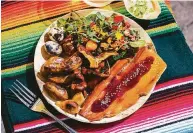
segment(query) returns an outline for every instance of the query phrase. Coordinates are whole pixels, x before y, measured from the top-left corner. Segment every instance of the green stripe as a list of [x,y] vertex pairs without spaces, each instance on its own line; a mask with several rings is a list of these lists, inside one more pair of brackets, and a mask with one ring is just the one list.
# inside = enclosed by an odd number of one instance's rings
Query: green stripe
[[31,42],[27,43],[23,42],[20,44],[16,46],[18,47],[13,47],[5,49],[2,50],[2,55],[9,54],[13,52],[21,51],[22,49],[26,49],[31,46],[35,46],[37,43],[35,42]]
[[8,56],[5,57],[2,57],[2,63],[3,63],[10,60],[21,58],[21,59],[29,55],[30,54],[29,50],[28,52],[25,52],[16,56],[13,55],[13,56],[6,57]]
[[[21,54],[22,52],[29,52],[33,49],[31,48],[34,48],[34,46],[28,46],[30,47],[19,49],[21,50],[14,51],[10,51],[12,52],[2,54],[2,56],[6,56],[6,57],[12,54],[15,55]],[[21,53],[19,53],[20,51]]]
[[22,45],[22,44],[30,42],[34,42],[38,40],[40,36],[41,35],[36,35],[38,36],[34,36],[30,38],[26,38],[22,40],[23,39],[17,40],[19,41],[9,43],[5,42],[4,41],[4,46],[2,46],[2,49],[7,49],[14,46],[15,47],[19,46],[17,45]]
[[[9,60],[11,61],[2,62],[2,66],[5,67],[9,67],[13,65],[11,64],[19,64],[17,63],[23,64],[28,63],[29,60],[27,59],[24,60],[23,58],[18,58],[20,59]],[[28,57],[27,56],[27,58],[28,58]]]

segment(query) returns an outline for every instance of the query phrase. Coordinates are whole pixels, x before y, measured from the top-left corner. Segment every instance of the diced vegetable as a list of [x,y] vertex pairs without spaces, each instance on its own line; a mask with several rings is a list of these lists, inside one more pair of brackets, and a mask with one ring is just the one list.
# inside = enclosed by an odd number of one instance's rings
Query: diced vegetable
[[124,21],[123,16],[115,16],[114,19],[114,23],[119,23],[123,21],[123,19]]
[[123,36],[123,34],[117,31],[115,34],[115,35],[117,39],[117,40],[121,40]]
[[86,44],[86,50],[91,51],[93,51],[97,49],[97,45],[96,42],[89,40]]

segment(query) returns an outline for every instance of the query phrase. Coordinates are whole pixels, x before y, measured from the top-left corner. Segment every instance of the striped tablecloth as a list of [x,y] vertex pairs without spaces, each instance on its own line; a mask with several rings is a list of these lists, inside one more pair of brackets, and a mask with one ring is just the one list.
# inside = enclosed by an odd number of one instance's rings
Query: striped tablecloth
[[[64,119],[67,124],[80,132],[128,132],[126,133],[135,132],[188,132],[193,133],[193,75],[193,56],[186,43],[184,37],[174,19],[171,13],[171,9],[167,7],[164,2],[160,2],[162,12],[157,19],[149,21],[141,20],[133,18],[125,9],[123,2],[114,2],[105,9],[117,11],[133,19],[145,29],[152,39],[156,47],[157,52],[164,60],[168,66],[154,90],[152,95],[146,104],[131,116],[123,120],[117,122],[106,124],[96,125],[81,123],[77,121],[69,119],[59,114],[52,107],[48,108],[56,115],[62,119]],[[72,1],[54,2],[2,2],[2,43],[1,48],[2,69],[1,73],[2,81],[2,118],[7,132],[32,132],[36,133],[43,132],[65,132],[60,126],[51,119],[44,115],[33,112],[20,103],[18,99],[9,91],[9,88],[15,79],[18,79],[27,86],[35,93],[41,97],[41,94],[35,80],[33,69],[33,63],[34,51],[38,40],[46,28],[56,19],[73,10],[92,8],[82,2],[77,0]]]

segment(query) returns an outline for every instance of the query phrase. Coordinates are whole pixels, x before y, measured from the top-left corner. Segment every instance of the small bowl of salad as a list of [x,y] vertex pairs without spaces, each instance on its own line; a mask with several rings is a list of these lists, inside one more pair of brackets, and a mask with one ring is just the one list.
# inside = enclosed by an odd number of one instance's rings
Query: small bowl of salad
[[161,13],[161,9],[159,4],[158,1],[154,0],[123,0],[125,5],[126,10],[133,16],[139,19],[143,19],[148,20],[156,19],[159,15]]

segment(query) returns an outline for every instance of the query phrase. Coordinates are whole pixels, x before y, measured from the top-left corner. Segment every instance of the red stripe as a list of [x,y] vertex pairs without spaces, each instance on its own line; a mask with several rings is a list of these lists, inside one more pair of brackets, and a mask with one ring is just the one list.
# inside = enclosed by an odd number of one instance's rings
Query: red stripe
[[[50,118],[42,118],[44,119],[35,120],[33,121],[20,124],[18,124],[14,125],[14,129],[16,130],[28,127],[34,126],[38,124],[42,124],[44,123],[54,121]],[[187,76],[189,77],[181,78],[177,79],[162,83],[163,84],[158,84],[155,88],[155,90],[162,89],[160,88],[165,87],[176,84],[189,81],[193,80],[193,76]],[[135,117],[135,114],[139,115],[140,117],[139,113],[140,112],[144,110],[144,109],[149,111],[149,108],[157,108],[157,106],[162,107],[163,107],[167,104],[165,103],[174,103],[170,101],[173,101],[177,99],[178,100],[180,99],[178,98],[175,99],[173,99],[169,101],[164,102],[149,106],[143,108],[136,112],[139,112],[137,113],[134,114]],[[191,94],[189,95],[180,97],[182,98],[186,101],[187,99],[187,103],[183,103],[181,107],[180,105],[178,106],[181,110],[182,107],[192,100],[193,94]],[[60,116],[60,118],[65,118],[65,116]],[[136,121],[140,119],[142,119],[137,117]],[[180,102],[178,101],[174,102],[176,103]],[[151,113],[149,114],[152,114],[152,111],[150,111]],[[167,112],[173,111],[171,110]],[[189,105],[192,105],[192,101],[191,104]],[[130,118],[129,121],[131,121]],[[185,100],[184,98],[185,96]],[[187,105],[186,107],[188,107]]]

